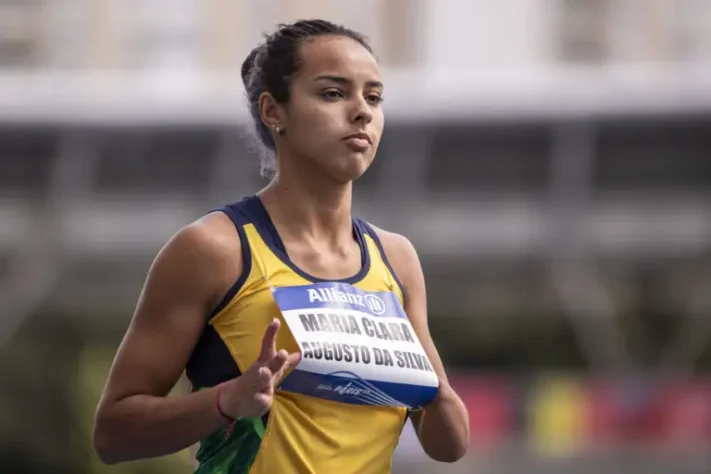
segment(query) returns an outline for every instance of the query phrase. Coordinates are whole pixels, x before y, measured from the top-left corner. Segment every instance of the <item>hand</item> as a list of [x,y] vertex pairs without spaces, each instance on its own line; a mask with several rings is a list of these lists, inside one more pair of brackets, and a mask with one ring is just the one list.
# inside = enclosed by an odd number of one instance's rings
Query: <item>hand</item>
[[233,418],[244,417],[261,417],[271,408],[273,400],[275,384],[279,382],[286,371],[298,364],[301,354],[297,353],[288,354],[286,350],[276,351],[275,344],[276,335],[281,324],[275,317],[267,328],[263,337],[261,351],[259,357],[249,369],[239,377],[224,383],[221,392],[220,406],[225,413]]

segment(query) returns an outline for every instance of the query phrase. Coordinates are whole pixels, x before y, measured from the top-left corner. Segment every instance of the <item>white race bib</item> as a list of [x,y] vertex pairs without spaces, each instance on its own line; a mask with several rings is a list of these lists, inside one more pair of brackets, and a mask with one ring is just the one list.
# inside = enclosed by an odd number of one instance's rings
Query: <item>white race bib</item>
[[318,283],[305,286],[273,288],[273,295],[290,330],[297,342],[302,354],[301,361],[279,387],[284,390],[344,403],[405,407],[411,409],[422,407],[432,401],[437,394],[439,381],[396,295],[391,292],[366,292],[348,284],[340,283]]

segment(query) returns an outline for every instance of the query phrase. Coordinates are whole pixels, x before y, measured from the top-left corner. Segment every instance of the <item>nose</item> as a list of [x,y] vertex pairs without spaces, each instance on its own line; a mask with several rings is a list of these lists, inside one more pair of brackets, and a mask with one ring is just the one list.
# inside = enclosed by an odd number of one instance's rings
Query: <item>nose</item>
[[351,119],[352,123],[361,122],[364,124],[368,124],[372,121],[373,117],[373,112],[371,107],[368,103],[364,97],[359,96],[359,97],[354,98],[353,103],[351,115]]

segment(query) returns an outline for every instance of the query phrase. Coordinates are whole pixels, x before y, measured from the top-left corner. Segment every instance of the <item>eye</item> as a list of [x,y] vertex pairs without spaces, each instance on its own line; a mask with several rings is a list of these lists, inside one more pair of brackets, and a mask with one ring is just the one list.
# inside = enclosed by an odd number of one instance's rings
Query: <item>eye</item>
[[342,92],[336,89],[331,89],[321,92],[321,96],[326,99],[329,100],[334,101],[343,97],[344,96]]
[[381,96],[377,94],[370,94],[366,96],[366,100],[372,105],[377,105],[381,104],[384,100],[385,99]]

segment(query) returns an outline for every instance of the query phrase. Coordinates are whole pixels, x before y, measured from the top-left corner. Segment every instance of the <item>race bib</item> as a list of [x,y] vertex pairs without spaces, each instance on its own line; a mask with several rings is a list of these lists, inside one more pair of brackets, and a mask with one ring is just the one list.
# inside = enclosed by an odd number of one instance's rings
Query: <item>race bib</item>
[[284,390],[344,403],[402,407],[413,409],[421,407],[433,400],[438,391],[439,381],[396,295],[391,292],[366,292],[348,284],[338,283],[318,283],[305,286],[273,288],[274,297],[290,330],[297,342],[302,354],[300,362],[279,387]]

